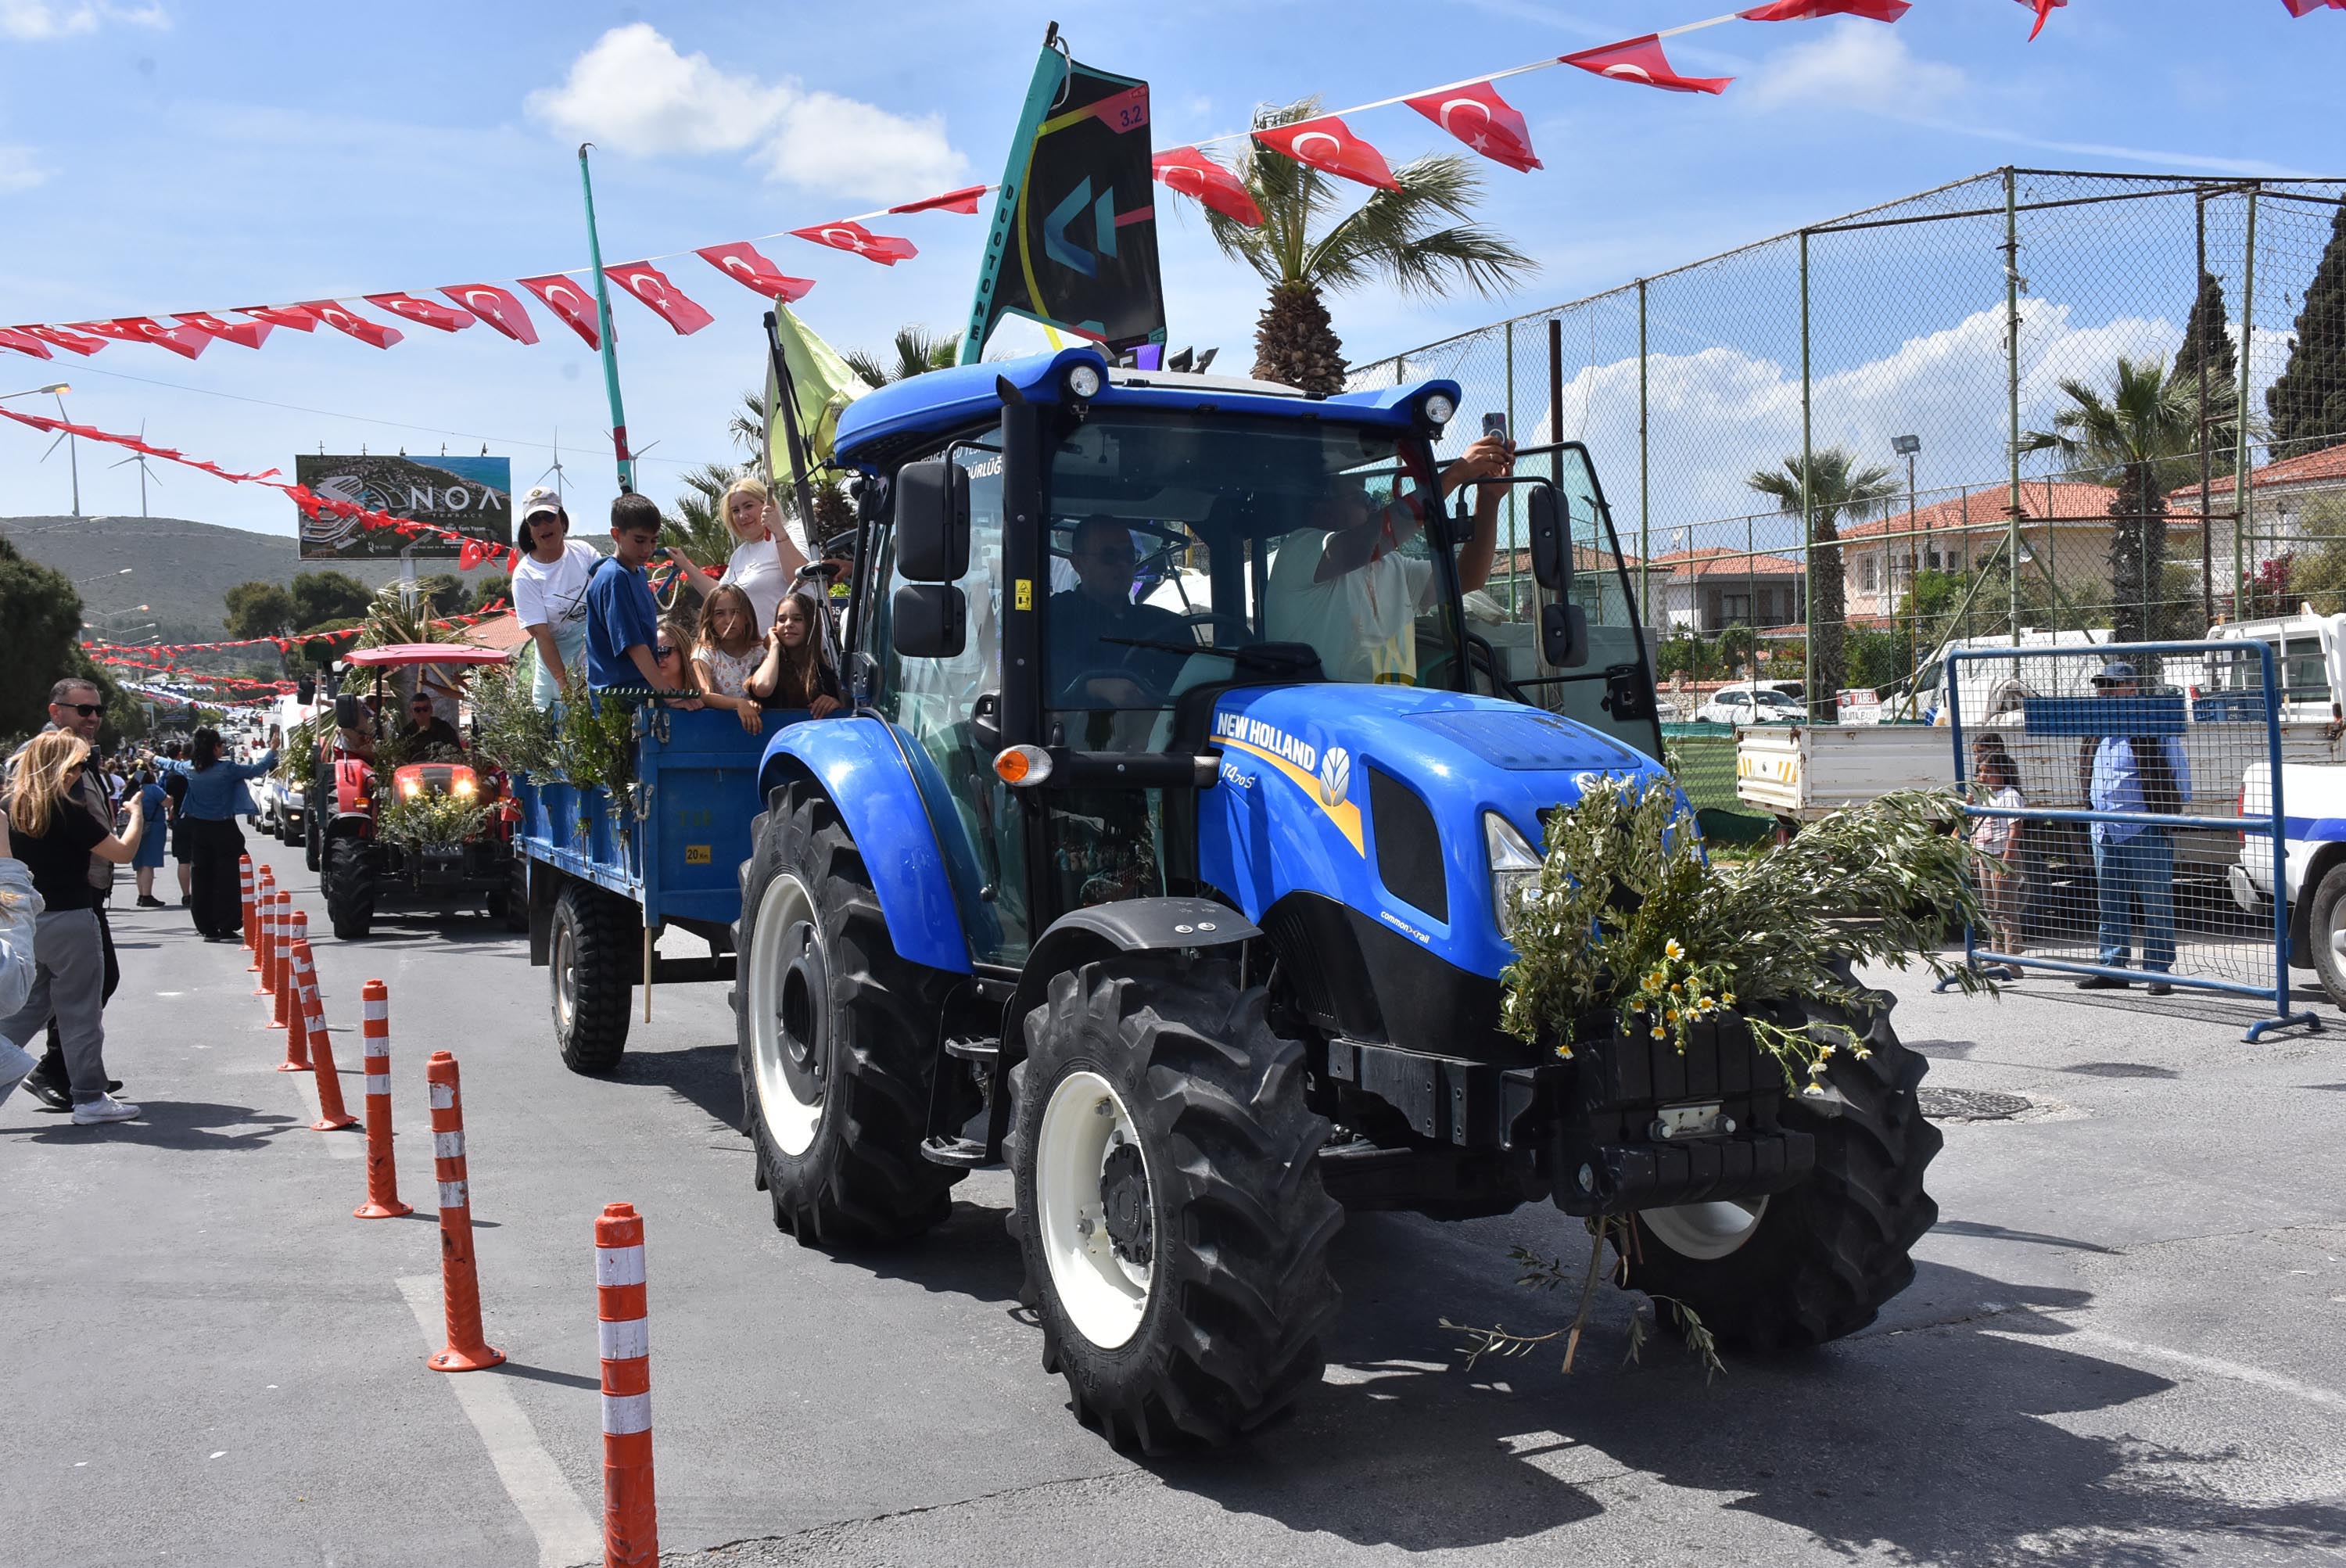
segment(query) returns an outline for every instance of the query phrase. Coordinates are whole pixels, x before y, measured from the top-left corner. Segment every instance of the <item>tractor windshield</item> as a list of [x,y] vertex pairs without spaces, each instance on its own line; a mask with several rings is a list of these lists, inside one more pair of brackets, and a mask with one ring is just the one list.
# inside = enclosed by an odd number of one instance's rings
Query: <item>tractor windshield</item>
[[1053,453],[1048,477],[1050,593],[1045,614],[1046,703],[1077,747],[1156,749],[1148,736],[1181,690],[1231,677],[1231,649],[1282,643],[1292,657],[1308,648],[1330,680],[1458,688],[1461,685],[1454,581],[1425,524],[1442,525],[1430,452],[1420,439],[1318,421],[1117,414],[1092,418],[1073,429]]

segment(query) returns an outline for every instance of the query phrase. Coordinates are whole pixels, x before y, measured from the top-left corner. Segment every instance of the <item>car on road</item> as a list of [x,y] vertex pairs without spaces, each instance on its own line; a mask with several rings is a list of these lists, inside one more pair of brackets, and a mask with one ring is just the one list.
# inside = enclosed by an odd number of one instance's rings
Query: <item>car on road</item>
[[1742,684],[1720,687],[1695,710],[1695,721],[1737,725],[1800,722],[1806,717],[1804,707],[1794,697],[1766,685]]

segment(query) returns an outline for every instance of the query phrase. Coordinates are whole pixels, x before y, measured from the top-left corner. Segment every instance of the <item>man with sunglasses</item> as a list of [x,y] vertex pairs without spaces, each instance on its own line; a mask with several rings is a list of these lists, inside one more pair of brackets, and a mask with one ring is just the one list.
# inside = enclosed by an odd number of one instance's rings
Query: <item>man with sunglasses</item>
[[434,700],[428,692],[419,689],[410,701],[408,738],[414,745],[425,748],[444,748],[459,751],[463,749],[461,736],[453,724],[439,715]]
[[1116,517],[1097,515],[1084,518],[1075,528],[1069,555],[1078,581],[1074,588],[1051,595],[1046,606],[1046,632],[1049,682],[1056,707],[1084,708],[1132,708],[1162,702],[1184,659],[1179,647],[1196,646],[1197,638],[1180,616],[1133,598],[1138,555],[1131,528]]
[[[85,678],[67,677],[54,683],[48,706],[49,721],[41,733],[67,729],[96,747],[104,718],[103,691]],[[100,936],[103,968],[102,1000],[110,998],[119,984],[120,972],[107,916],[107,903],[114,880],[114,864],[92,855],[87,873]],[[48,1025],[46,1053],[24,1083],[27,1090],[53,1109],[70,1110],[73,1105],[57,1024],[53,1019]],[[114,830],[115,806],[99,767],[86,767],[75,780],[72,798],[109,836]],[[5,772],[12,779],[22,752],[10,757]],[[109,1082],[108,1092],[120,1087],[119,1081]]]

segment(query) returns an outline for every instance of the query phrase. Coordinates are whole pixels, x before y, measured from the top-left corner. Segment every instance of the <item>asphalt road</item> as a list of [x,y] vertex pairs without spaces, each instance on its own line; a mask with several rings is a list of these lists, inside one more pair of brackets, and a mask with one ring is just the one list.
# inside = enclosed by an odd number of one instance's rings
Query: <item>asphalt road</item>
[[[366,944],[316,942],[345,1095],[359,1106],[358,993],[368,976],[390,983],[404,1220],[361,1222],[360,1135],[311,1133],[308,1080],[281,1074],[239,949],[200,944],[176,911],[117,913],[127,977],[109,1013],[109,1063],[148,1116],[114,1129],[76,1129],[18,1095],[0,1110],[0,1316],[10,1349],[0,1563],[534,1564],[599,1562],[600,1473],[591,1220],[604,1202],[629,1200],[646,1216],[660,1534],[671,1563],[1311,1563],[1416,1558],[1478,1563],[2293,1563],[2346,1555],[2346,1182],[2336,1150],[2346,1095],[2346,1027],[2242,1045],[2233,1005],[2092,995],[2035,980],[1999,1002],[1940,996],[1894,976],[1901,1033],[1933,1057],[1932,1086],[2023,1095],[2018,1116],[1952,1123],[1931,1183],[1943,1218],[1921,1247],[1918,1281],[1865,1333],[1790,1363],[1731,1360],[1712,1382],[1667,1338],[1621,1365],[1631,1299],[1608,1290],[1571,1376],[1553,1351],[1468,1369],[1442,1319],[1544,1330],[1570,1306],[1515,1287],[1511,1244],[1579,1256],[1584,1234],[1552,1209],[1464,1225],[1362,1215],[1337,1244],[1346,1303],[1326,1380],[1287,1421],[1235,1453],[1136,1464],[1075,1423],[1021,1311],[1000,1172],[966,1181],[952,1221],[918,1246],[882,1253],[811,1252],[774,1231],[738,1133],[731,1019],[720,986],[663,990],[616,1077],[573,1076],[551,1048],[544,973],[484,921],[385,922]],[[500,1370],[451,1378],[424,1368],[440,1331],[423,1058],[437,1047],[461,1058],[486,1334],[512,1358]],[[323,912],[295,852],[267,847],[314,921]]]

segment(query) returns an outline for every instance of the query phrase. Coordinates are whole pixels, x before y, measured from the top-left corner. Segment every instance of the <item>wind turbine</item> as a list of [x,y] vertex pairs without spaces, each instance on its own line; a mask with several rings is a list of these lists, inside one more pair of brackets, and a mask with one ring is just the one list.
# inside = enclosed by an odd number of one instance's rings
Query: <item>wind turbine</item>
[[[146,518],[149,515],[148,503],[147,487],[150,475],[148,456],[145,453],[138,453],[129,457],[112,463],[108,467],[117,467],[136,463],[140,471],[141,500],[141,517]],[[139,432],[139,439],[143,442],[145,423],[142,418]],[[160,480],[157,479],[153,482],[159,485]]]
[[558,426],[554,434],[553,451],[554,460],[547,470],[542,472],[535,483],[542,485],[548,474],[554,477],[558,500],[562,502],[566,514],[566,501],[564,491],[564,465],[560,457]]

